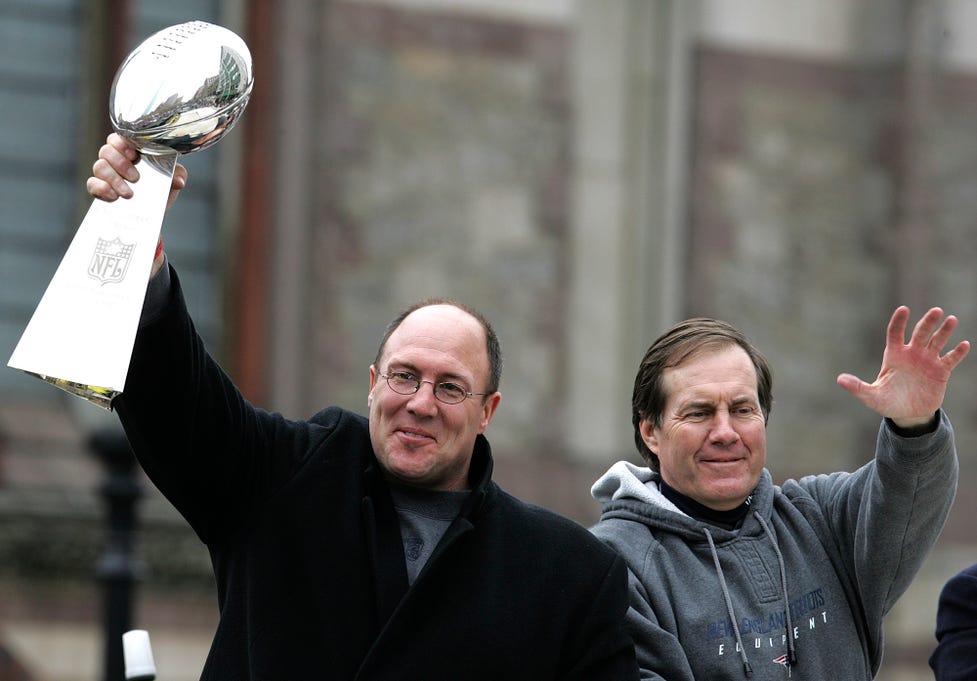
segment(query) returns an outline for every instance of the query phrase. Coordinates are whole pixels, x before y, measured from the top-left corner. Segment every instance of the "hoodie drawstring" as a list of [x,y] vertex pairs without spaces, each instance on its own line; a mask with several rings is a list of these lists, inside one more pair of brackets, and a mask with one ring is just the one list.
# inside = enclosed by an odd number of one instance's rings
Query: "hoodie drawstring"
[[793,632],[787,588],[785,566],[781,552],[774,536],[767,523],[759,513],[754,510],[754,515],[757,519],[765,532],[773,547],[778,560],[780,572],[782,592],[784,600],[784,605],[788,651],[788,660],[791,666],[795,666],[797,663],[796,651],[794,645]]
[[[778,560],[784,606],[788,655],[788,662],[791,668],[797,664],[797,657],[793,637],[793,627],[791,618],[786,579],[786,573],[782,553],[776,540],[767,523],[759,513],[754,510],[754,515],[758,520],[773,548]],[[728,615],[732,624],[738,648],[739,648],[745,674],[747,678],[752,676],[753,671],[746,654],[730,595],[720,563],[718,554],[711,534],[707,528],[702,528],[707,539],[725,602]]]
[[731,621],[733,627],[736,640],[740,652],[745,674],[747,678],[752,677],[752,668],[747,657],[734,611],[732,605],[731,599],[720,563],[717,551],[711,534],[707,528],[702,528],[709,544],[712,556],[726,605],[728,615]]

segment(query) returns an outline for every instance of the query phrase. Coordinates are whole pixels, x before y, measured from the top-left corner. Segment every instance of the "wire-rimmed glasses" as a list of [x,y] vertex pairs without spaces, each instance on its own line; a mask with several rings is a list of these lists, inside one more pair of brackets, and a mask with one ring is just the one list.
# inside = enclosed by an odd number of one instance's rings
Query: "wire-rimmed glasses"
[[470,397],[488,395],[488,392],[472,392],[467,390],[462,386],[453,382],[442,382],[436,383],[426,379],[420,379],[413,374],[405,371],[392,371],[389,375],[379,372],[379,376],[385,379],[391,390],[402,395],[410,395],[418,392],[422,383],[430,383],[433,387],[435,399],[446,404],[457,404]]

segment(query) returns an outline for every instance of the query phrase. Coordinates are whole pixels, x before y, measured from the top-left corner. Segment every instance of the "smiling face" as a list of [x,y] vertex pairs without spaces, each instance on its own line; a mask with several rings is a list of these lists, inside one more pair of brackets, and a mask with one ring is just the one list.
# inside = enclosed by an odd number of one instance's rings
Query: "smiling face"
[[660,427],[655,427],[648,418],[640,421],[640,433],[649,449],[657,455],[663,480],[677,491],[712,509],[729,510],[741,504],[757,485],[765,462],[765,421],[758,398],[756,369],[746,352],[737,345],[729,345],[718,350],[697,353],[680,365],[666,369],[662,377],[667,397]]
[[369,418],[371,438],[376,456],[389,477],[406,484],[437,490],[458,490],[467,488],[469,467],[476,437],[488,426],[501,398],[498,391],[484,397],[470,397],[457,404],[446,404],[435,399],[432,382],[424,382],[413,395],[402,395],[393,391],[378,373],[405,372],[425,381],[456,383],[472,393],[484,391],[490,374],[484,329],[471,315],[451,305],[431,305],[417,310],[408,315],[387,340],[378,366],[370,366]]

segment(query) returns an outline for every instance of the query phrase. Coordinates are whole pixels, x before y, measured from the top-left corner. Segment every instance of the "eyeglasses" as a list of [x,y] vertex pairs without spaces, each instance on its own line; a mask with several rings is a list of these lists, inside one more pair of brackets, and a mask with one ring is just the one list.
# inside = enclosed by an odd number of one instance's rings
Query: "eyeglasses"
[[381,377],[385,379],[389,387],[395,392],[402,395],[410,395],[418,392],[422,383],[432,383],[435,398],[439,401],[446,404],[458,404],[469,397],[490,395],[487,391],[477,393],[468,391],[463,387],[455,383],[449,382],[434,383],[433,381],[418,378],[408,372],[396,371],[389,374],[378,373]]

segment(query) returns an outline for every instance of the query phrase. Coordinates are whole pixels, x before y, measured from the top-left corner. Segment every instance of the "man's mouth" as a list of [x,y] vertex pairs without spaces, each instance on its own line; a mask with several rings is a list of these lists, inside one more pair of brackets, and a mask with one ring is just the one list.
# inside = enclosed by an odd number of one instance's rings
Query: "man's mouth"
[[725,456],[723,457],[710,457],[701,459],[702,463],[710,465],[717,465],[721,466],[737,464],[744,461],[745,457],[739,456]]
[[422,444],[436,440],[430,433],[422,429],[406,427],[396,429],[396,434],[404,441],[414,444]]

